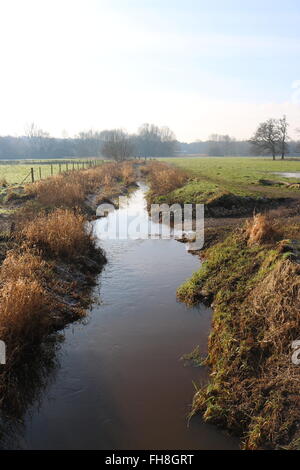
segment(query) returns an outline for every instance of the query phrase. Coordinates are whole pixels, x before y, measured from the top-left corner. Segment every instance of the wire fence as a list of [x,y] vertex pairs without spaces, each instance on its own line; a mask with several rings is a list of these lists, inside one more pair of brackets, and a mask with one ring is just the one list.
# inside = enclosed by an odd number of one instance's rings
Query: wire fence
[[25,177],[20,180],[9,184],[5,187],[11,187],[17,185],[22,185],[25,183],[33,183],[40,180],[45,179],[49,177],[54,176],[59,174],[91,168],[101,165],[104,160],[94,159],[93,160],[71,161],[63,161],[61,162],[55,161],[55,163],[35,163],[31,162],[33,165],[29,170]]

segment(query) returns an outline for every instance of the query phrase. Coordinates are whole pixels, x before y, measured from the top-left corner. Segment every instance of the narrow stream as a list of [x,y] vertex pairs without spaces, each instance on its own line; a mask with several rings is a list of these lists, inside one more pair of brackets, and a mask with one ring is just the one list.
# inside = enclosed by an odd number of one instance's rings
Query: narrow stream
[[[32,407],[27,413],[24,427],[18,435],[14,435],[14,447],[29,449],[179,449],[238,449],[238,442],[213,426],[204,424],[200,417],[193,418],[188,428],[187,418],[194,391],[193,383],[203,383],[207,378],[207,371],[200,368],[185,367],[180,357],[199,344],[202,352],[206,352],[207,340],[211,319],[211,310],[203,306],[191,310],[176,301],[176,288],[199,267],[199,258],[187,253],[184,245],[174,240],[146,240],[101,240],[100,244],[107,254],[108,264],[99,277],[99,283],[94,293],[100,296],[101,304],[95,304],[84,324],[74,324],[67,327],[59,356],[59,366],[53,379],[44,392],[40,404]],[[144,194],[146,189],[142,186],[131,196],[129,208],[142,210],[143,216],[147,217]],[[106,219],[98,219],[94,225],[94,232],[100,239]]]

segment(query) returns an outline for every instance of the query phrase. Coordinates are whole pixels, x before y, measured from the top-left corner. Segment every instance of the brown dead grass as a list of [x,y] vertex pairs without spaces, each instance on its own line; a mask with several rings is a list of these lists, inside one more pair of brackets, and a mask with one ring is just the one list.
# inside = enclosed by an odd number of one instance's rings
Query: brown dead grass
[[[47,273],[47,266],[38,253],[31,251],[28,247],[24,246],[19,250],[10,250],[0,269],[0,338],[6,343],[7,353],[7,363],[3,372],[5,373],[12,367],[22,359],[21,355],[26,348],[33,345],[47,335],[51,324],[49,319],[51,311],[55,308],[55,303],[43,285],[43,281]],[[0,384],[0,390],[3,386],[3,380]]]
[[37,280],[42,278],[44,276],[47,265],[45,261],[41,257],[38,253],[32,251],[26,245],[20,246],[20,251],[12,250],[7,253],[6,257],[1,266],[0,273],[0,284],[8,281],[15,282],[21,279],[33,279]]
[[142,173],[147,175],[149,179],[151,188],[151,193],[156,196],[164,195],[184,185],[188,178],[188,174],[184,171],[180,169],[167,164],[154,161],[156,162],[151,162],[146,165],[146,168],[142,169]]
[[278,230],[274,221],[270,219],[267,215],[261,214],[257,214],[250,220],[246,224],[246,231],[248,238],[248,245],[250,246],[256,244],[261,244],[267,242],[273,241],[278,235]]
[[85,228],[85,217],[80,213],[76,213],[67,209],[57,209],[50,213],[46,213],[40,214],[34,219],[25,224],[21,231],[20,236],[32,245],[38,247],[51,256],[67,258],[71,258],[79,254],[83,254],[87,251],[91,244],[91,237]]
[[121,173],[122,179],[125,185],[125,186],[129,186],[131,184],[135,182],[135,170],[134,172],[133,164],[130,162],[124,162],[121,166]]
[[106,195],[113,191],[114,194],[116,184],[128,186],[135,180],[134,162],[124,162],[118,163],[114,162],[110,162],[91,168],[59,175],[27,185],[26,190],[27,194],[33,196],[43,207],[70,207],[83,206],[87,196],[93,194],[105,193]]
[[6,282],[0,292],[0,306],[1,310],[0,325],[0,338],[6,342],[11,363],[19,349],[22,349],[23,345],[28,343],[33,344],[48,332],[47,323],[47,314],[51,302],[47,293],[40,283],[36,280],[21,278],[17,280],[10,280]]
[[33,185],[28,186],[28,193],[35,195],[40,203],[45,206],[65,206],[70,207],[82,204],[85,196],[84,189],[80,183],[71,179],[69,176],[65,177],[60,175],[48,179],[37,182]]

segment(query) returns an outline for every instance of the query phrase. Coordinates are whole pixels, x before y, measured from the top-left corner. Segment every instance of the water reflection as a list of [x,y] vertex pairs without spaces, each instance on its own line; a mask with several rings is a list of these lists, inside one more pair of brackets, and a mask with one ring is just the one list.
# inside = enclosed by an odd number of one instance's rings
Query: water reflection
[[34,351],[27,354],[22,363],[22,367],[15,368],[10,370],[1,376],[1,393],[0,436],[0,448],[5,449],[18,448],[18,441],[22,439],[22,435],[24,434],[26,414],[29,408],[33,405],[38,408],[45,390],[55,379],[56,373],[59,367],[59,351],[64,338],[63,333],[54,333],[43,344],[35,347]]

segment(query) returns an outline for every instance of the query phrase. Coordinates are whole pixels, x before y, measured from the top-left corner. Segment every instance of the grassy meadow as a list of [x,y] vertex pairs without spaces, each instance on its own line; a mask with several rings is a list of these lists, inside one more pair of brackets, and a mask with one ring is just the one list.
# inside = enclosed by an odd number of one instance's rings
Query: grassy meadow
[[285,195],[296,191],[280,186],[266,186],[259,182],[263,179],[270,179],[275,181],[298,182],[300,178],[285,178],[279,175],[273,174],[276,172],[300,172],[300,160],[282,160],[273,161],[269,158],[257,157],[199,157],[197,158],[186,157],[182,158],[177,158],[159,159],[164,162],[171,163],[188,172],[193,177],[185,186],[174,191],[175,199],[180,199],[184,202],[191,202],[200,203],[221,192],[228,192],[242,196],[251,196],[264,195],[273,197]]
[[0,161],[0,181],[6,181],[8,185],[17,184],[22,184],[22,183],[26,177],[26,183],[31,181],[30,172],[32,167],[34,170],[34,176],[36,181],[42,179],[49,178],[52,174],[56,175],[67,170],[71,170],[73,169],[77,170],[87,166],[90,160],[86,159],[62,159],[61,161],[57,159],[48,159],[46,160],[24,160]]

